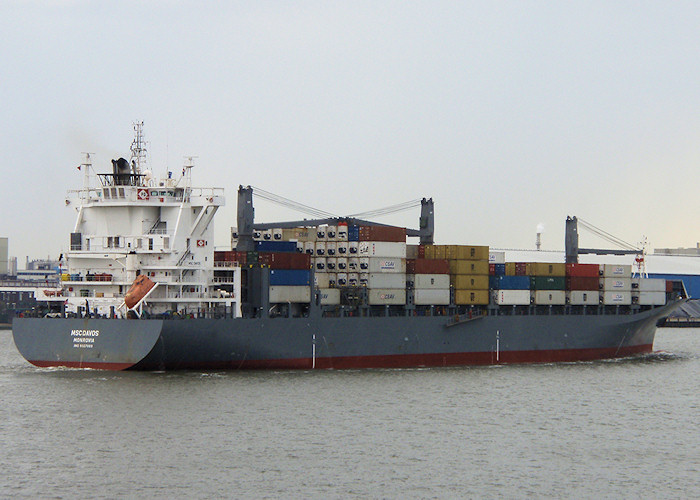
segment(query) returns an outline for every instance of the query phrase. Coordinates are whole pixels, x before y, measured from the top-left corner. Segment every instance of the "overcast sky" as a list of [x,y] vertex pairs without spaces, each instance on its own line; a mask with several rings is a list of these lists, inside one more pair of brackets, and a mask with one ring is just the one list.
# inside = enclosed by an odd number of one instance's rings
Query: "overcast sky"
[[[64,203],[66,191],[83,185],[78,166],[83,151],[94,152],[96,171],[109,171],[111,158],[129,155],[133,121],[144,120],[153,172],[179,171],[185,155],[196,155],[195,185],[225,187],[228,205],[217,216],[216,245],[226,245],[234,221],[237,185],[252,185],[336,214],[360,212],[426,196],[435,198],[437,243],[483,244],[504,248],[534,248],[537,225],[544,225],[543,249],[563,249],[565,217],[574,214],[633,244],[646,234],[652,247],[695,246],[700,239],[700,3],[696,2],[378,1],[333,2],[25,1],[0,0],[0,93],[2,167],[0,236],[8,236],[11,256],[54,257],[67,248],[76,212]],[[288,220],[303,217],[260,200],[256,202],[256,221]],[[417,227],[419,209],[379,221]],[[581,246],[595,246],[602,242],[582,232]]]

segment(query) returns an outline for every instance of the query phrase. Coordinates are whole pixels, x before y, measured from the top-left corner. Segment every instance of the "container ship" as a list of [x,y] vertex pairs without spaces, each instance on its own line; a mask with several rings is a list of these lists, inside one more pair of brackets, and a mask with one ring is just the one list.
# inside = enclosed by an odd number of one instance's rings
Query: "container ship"
[[224,203],[224,189],[192,186],[192,164],[185,165],[181,176],[156,179],[146,167],[142,123],[136,123],[130,159],[113,160],[109,173],[95,173],[89,155],[81,166],[84,187],[70,192],[66,203],[78,212],[66,256],[68,271],[62,275],[60,308],[47,317],[14,318],[12,326],[15,345],[24,358],[34,365],[117,370],[242,369],[331,369],[425,367],[519,363],[571,362],[623,357],[652,352],[656,325],[687,299],[681,282],[638,275],[632,265],[579,263],[575,255],[553,262],[508,262],[505,253],[482,245],[440,245],[434,243],[434,207],[432,199],[422,199],[418,230],[392,226],[349,217],[259,224],[254,221],[253,188],[239,186],[237,220],[230,250],[213,249],[214,215]]

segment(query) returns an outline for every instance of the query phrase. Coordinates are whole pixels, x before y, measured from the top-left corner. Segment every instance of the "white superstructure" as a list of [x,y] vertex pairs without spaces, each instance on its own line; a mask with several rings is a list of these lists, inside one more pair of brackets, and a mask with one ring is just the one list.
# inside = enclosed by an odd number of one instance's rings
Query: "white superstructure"
[[225,202],[223,188],[198,188],[191,185],[191,161],[183,167],[181,176],[175,177],[170,172],[166,179],[156,179],[149,170],[144,170],[145,152],[141,122],[134,125],[136,137],[132,146],[131,160],[112,160],[112,173],[94,173],[89,153],[81,167],[84,177],[83,189],[69,192],[66,204],[75,208],[77,215],[67,254],[68,273],[62,276],[67,312],[77,312],[80,307],[100,315],[125,315],[124,296],[139,273],[145,274],[158,285],[146,300],[150,314],[177,313],[181,315],[240,316],[241,273],[239,268],[215,269],[214,256],[214,215]]

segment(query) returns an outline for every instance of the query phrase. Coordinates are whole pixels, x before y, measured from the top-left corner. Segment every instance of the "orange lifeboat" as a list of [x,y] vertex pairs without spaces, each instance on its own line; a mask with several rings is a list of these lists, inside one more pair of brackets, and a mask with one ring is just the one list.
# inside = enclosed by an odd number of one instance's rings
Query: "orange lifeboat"
[[128,309],[132,309],[141,299],[146,296],[155,285],[155,283],[145,275],[139,275],[126,293],[124,301]]

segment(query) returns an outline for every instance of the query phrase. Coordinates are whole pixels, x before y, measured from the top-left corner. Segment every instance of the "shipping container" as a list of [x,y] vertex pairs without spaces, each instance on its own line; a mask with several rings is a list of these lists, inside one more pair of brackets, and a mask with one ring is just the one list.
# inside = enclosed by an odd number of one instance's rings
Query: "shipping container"
[[360,270],[359,262],[359,258],[355,257],[350,257],[352,258],[348,258],[348,270],[350,271],[354,271],[356,272]]
[[314,280],[316,288],[320,288],[321,289],[325,288],[329,288],[329,277],[328,273],[322,272],[316,272],[314,275]]
[[495,289],[504,290],[530,290],[530,278],[526,276],[498,276],[493,278],[495,278],[496,284]]
[[314,267],[314,268],[317,272],[320,271],[325,271],[327,270],[326,263],[326,258],[324,257],[317,257],[313,259]]
[[570,263],[566,263],[566,275],[574,277],[599,277],[600,273],[600,264],[588,264]]
[[415,264],[415,274],[449,274],[450,270],[449,260],[444,259],[416,259]]
[[626,278],[631,278],[632,266],[630,265],[621,265],[605,264],[600,266],[603,268],[603,272],[602,276],[605,278],[615,278],[619,277]]
[[355,225],[349,225],[348,228],[348,241],[352,242],[356,242],[359,241],[359,226]]
[[603,304],[608,305],[631,305],[631,291],[603,291],[602,296]]
[[381,257],[402,258],[406,258],[406,243],[398,242],[370,241],[359,241],[358,254],[363,257]]
[[450,280],[455,289],[462,290],[489,290],[489,277],[486,275],[479,275],[475,276],[471,275],[450,275]]
[[345,257],[338,257],[337,260],[337,268],[339,272],[343,272],[348,270],[348,259]]
[[530,276],[530,286],[532,290],[560,290],[562,291],[566,289],[566,280],[565,276]]
[[415,259],[408,259],[407,257],[406,262],[406,270],[407,274],[415,274]]
[[348,285],[348,274],[344,272],[338,272],[336,276],[336,286],[340,287],[344,287]]
[[449,305],[450,301],[450,289],[414,289],[414,304],[419,305]]
[[364,241],[400,242],[406,243],[406,230],[405,228],[390,226],[360,226],[359,231],[359,240]]
[[359,281],[359,273],[355,272],[352,272],[348,273],[348,286],[350,286],[354,287],[359,286],[360,282]]
[[627,278],[618,277],[614,278],[603,278],[599,279],[601,287],[603,291],[631,291],[631,278],[627,277]]
[[501,251],[496,251],[490,250],[489,253],[489,257],[488,259],[490,264],[505,264],[505,252]]
[[337,244],[337,252],[338,256],[347,256],[349,253],[349,245],[347,241],[338,241]]
[[337,226],[332,225],[328,225],[326,231],[326,237],[328,241],[336,241],[337,237]]
[[315,255],[315,242],[306,242],[305,241],[304,246],[305,253],[312,255]]
[[640,305],[651,305],[658,306],[665,305],[666,301],[666,291],[639,291],[635,301]]
[[337,258],[327,257],[326,260],[326,267],[329,272],[333,272],[337,270]]
[[600,286],[600,280],[596,275],[595,277],[589,276],[572,275],[567,278],[567,282],[566,289],[574,291],[595,291],[599,290]]
[[489,262],[489,246],[452,245],[445,245],[445,258],[449,260],[477,260]]
[[486,276],[489,275],[489,263],[484,260],[480,261],[470,260],[450,260],[449,261],[450,274],[457,275],[482,275]]
[[296,243],[297,247],[297,253],[305,253],[305,243],[301,241],[297,241]]
[[370,258],[360,258],[361,269],[363,259],[368,259],[368,271],[371,273],[406,273],[406,259],[404,258],[368,257]]
[[272,230],[272,236],[273,241],[282,241],[283,239],[283,233],[281,228],[276,228]]
[[359,285],[362,286],[366,287],[369,279],[369,273],[359,273]]
[[328,278],[329,286],[330,287],[332,288],[336,286],[337,280],[337,274],[335,273],[326,273],[328,274]]
[[326,241],[326,255],[328,256],[335,257],[336,255],[336,250],[337,246],[336,242],[332,241],[328,241],[327,243]]
[[564,277],[566,274],[566,265],[563,263],[531,263],[530,266],[529,276],[549,276]]
[[272,229],[267,229],[262,231],[262,241],[272,241]]
[[260,252],[258,261],[261,265],[265,265],[273,269],[309,269],[311,266],[311,256],[306,254],[291,253],[283,252]]
[[304,285],[308,286],[310,283],[310,270],[270,270],[270,285],[292,286]]
[[537,305],[566,305],[566,292],[563,290],[536,290],[534,293],[534,303]]
[[434,259],[435,257],[435,245],[431,245],[429,244],[427,245],[423,245],[423,257],[421,258],[430,259]]
[[357,256],[358,254],[359,242],[357,241],[349,241],[348,246],[348,254],[351,256]]
[[650,278],[632,278],[632,288],[640,291],[641,292],[666,292],[666,279]]
[[385,289],[399,289],[397,288],[406,289],[406,274],[400,273],[369,273],[368,284],[367,283],[368,288]]
[[600,301],[600,293],[596,290],[571,290],[569,293],[569,303],[572,305],[598,305]]
[[418,289],[449,289],[450,285],[450,276],[446,274],[416,274],[414,280],[414,287]]
[[531,301],[531,292],[527,289],[502,289],[494,292],[494,303],[501,305],[529,305]]
[[529,276],[528,270],[529,264],[524,262],[516,262],[515,265],[515,274],[513,275],[520,276]]
[[270,303],[309,303],[311,295],[309,286],[299,286],[271,285],[269,288],[269,297]]
[[414,259],[418,258],[419,245],[406,245],[406,258],[409,259]]
[[340,222],[337,227],[337,240],[347,242],[348,240],[348,224],[344,222]]
[[516,269],[515,262],[507,262],[505,265],[505,274],[508,276],[515,276],[516,274]]
[[[455,303],[458,305],[489,305],[489,290],[455,290]],[[487,280],[489,277],[482,277]]]
[[358,258],[359,266],[359,270],[362,272],[368,272],[369,270],[369,258],[365,257],[361,257],[363,258]]
[[319,290],[319,296],[321,305],[340,305],[340,289],[334,288],[330,288],[326,287]]
[[416,258],[423,259],[425,259],[426,258],[425,253],[425,245],[419,245],[418,248],[418,254]]
[[261,252],[280,252],[297,253],[297,247],[296,242],[284,241],[260,241],[256,243],[256,251]]
[[406,288],[414,288],[415,282],[415,274],[407,272],[406,277]]
[[325,256],[326,254],[326,242],[324,241],[317,241],[315,244],[315,251],[317,256]]
[[368,288],[368,301],[370,305],[404,305],[406,302],[406,291],[402,289],[372,289]]

